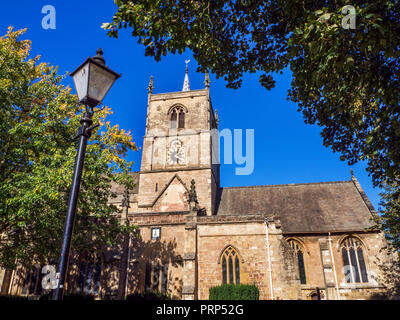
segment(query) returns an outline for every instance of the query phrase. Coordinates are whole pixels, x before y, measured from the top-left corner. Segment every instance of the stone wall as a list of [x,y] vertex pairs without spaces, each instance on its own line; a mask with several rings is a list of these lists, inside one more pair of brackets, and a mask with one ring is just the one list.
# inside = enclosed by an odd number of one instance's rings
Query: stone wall
[[[370,299],[375,293],[380,292],[384,289],[381,284],[377,281],[377,277],[381,272],[376,263],[376,259],[380,254],[380,250],[385,244],[385,240],[382,233],[378,232],[363,232],[353,233],[352,232],[335,234],[331,235],[333,259],[332,260],[331,249],[329,245],[329,234],[301,235],[286,235],[286,240],[295,239],[304,247],[304,259],[307,284],[301,285],[302,291],[301,299],[310,299],[310,295],[318,288],[322,290],[324,299]],[[353,236],[361,240],[369,279],[369,283],[360,283],[352,284],[346,282],[344,266],[341,250],[342,241],[349,236]],[[328,257],[323,257],[325,250]],[[338,298],[337,287],[339,288],[339,296]],[[321,249],[324,245],[321,243],[325,243],[326,247]],[[334,270],[337,274],[335,279]]]

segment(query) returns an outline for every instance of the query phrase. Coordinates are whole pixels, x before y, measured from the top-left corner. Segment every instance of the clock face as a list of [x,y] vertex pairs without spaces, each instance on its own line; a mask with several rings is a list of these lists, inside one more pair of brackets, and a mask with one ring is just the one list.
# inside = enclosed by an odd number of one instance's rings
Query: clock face
[[172,142],[168,151],[167,159],[169,164],[185,164],[185,152],[180,141],[175,140],[175,141]]

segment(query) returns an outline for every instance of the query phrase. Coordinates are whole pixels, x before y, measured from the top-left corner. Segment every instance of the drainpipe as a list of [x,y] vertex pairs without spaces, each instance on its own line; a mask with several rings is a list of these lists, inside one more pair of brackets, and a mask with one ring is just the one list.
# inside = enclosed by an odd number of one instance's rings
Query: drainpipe
[[7,294],[10,295],[12,295],[13,281],[14,283],[15,274],[15,270],[13,270],[12,273],[11,281],[10,281],[8,290]]
[[125,301],[127,296],[128,281],[128,277],[130,269],[130,265],[131,247],[131,235],[129,235],[128,255],[126,270],[125,287],[124,295]]
[[265,223],[266,235],[267,256],[268,258],[268,270],[269,276],[270,290],[270,294],[271,300],[274,300],[273,288],[272,275],[271,261],[270,252],[269,234],[268,225],[268,219],[266,216],[264,223]]
[[336,286],[337,298],[339,300],[341,300],[339,290],[337,278],[335,264],[332,247],[332,243],[331,234],[329,231],[328,235],[328,239],[330,251],[332,262],[334,277]]

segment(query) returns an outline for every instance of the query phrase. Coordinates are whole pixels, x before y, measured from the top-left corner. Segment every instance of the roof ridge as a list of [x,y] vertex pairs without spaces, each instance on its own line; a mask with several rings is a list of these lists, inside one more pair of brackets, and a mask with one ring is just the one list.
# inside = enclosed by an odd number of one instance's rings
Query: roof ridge
[[274,187],[291,186],[310,185],[328,184],[332,184],[349,183],[353,181],[351,180],[346,180],[342,181],[333,181],[319,182],[299,183],[280,184],[270,185],[264,185],[244,186],[236,186],[224,187],[220,187],[220,189],[226,189],[245,188],[253,188],[270,187]]

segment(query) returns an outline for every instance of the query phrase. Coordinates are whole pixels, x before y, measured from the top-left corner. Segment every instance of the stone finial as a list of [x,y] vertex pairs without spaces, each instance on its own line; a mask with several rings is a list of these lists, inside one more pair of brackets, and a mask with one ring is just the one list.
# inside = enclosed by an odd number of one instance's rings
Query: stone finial
[[154,88],[153,81],[153,76],[150,76],[150,79],[149,84],[147,89],[149,94],[152,94]]
[[350,169],[351,176],[352,180],[354,177],[354,173],[353,169]]
[[186,66],[184,82],[183,86],[182,91],[190,91],[190,87],[188,73],[188,63],[191,61],[189,60],[185,60]]
[[130,208],[129,194],[129,190],[126,188],[124,192],[123,199],[122,197],[122,202],[121,206],[126,208]]
[[209,74],[210,73],[206,72],[204,80],[204,84],[206,89],[209,89],[211,81],[210,80]]
[[191,181],[191,185],[189,193],[189,202],[193,202],[197,204],[198,203],[197,194],[195,186],[195,182],[193,178]]
[[215,122],[217,127],[218,127],[219,123],[219,121],[218,110],[216,109],[214,113]]

